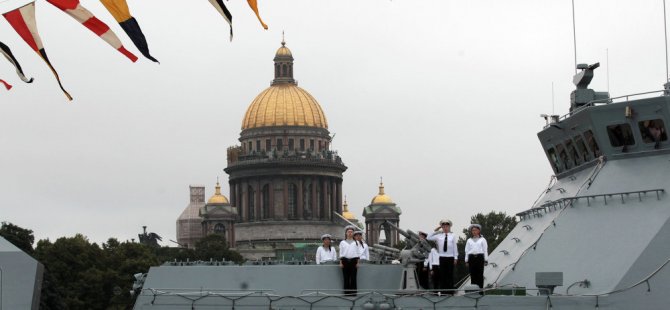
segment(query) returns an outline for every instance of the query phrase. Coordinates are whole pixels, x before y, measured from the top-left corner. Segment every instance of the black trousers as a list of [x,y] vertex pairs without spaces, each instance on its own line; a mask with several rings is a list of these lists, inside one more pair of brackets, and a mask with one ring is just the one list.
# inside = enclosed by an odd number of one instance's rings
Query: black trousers
[[425,268],[423,262],[420,263],[416,263],[415,266],[416,271],[418,278],[419,283],[422,289],[428,289],[428,284],[429,272],[426,266]]
[[342,269],[344,282],[344,291],[345,295],[350,296],[355,296],[357,288],[357,268],[356,266],[358,262],[359,258],[350,258],[352,259],[345,258],[341,258],[341,260],[343,267]]
[[439,273],[440,273],[439,269],[439,265],[434,265],[433,264],[432,269],[431,282],[432,280],[431,286],[430,288],[434,290],[439,289]]
[[439,268],[439,289],[443,290],[442,292],[446,294],[453,294],[453,291],[447,291],[447,290],[453,290],[454,265],[454,257],[440,257],[439,259],[440,263]]
[[484,254],[470,254],[468,258],[469,271],[471,283],[477,285],[481,288],[483,288],[484,280],[483,274],[484,270]]

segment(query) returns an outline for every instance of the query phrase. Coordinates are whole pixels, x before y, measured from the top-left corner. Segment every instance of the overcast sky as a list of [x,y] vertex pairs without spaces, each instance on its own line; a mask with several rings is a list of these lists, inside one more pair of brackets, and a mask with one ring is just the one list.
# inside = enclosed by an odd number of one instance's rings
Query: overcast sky
[[[470,215],[493,210],[514,214],[529,208],[548,183],[552,173],[536,135],[545,122],[538,115],[568,112],[574,65],[571,6],[569,0],[453,0],[281,1],[259,0],[259,9],[270,30],[263,30],[244,0],[226,1],[233,15],[235,39],[228,42],[228,25],[206,0],[128,1],[147,38],[153,56],[161,61],[160,66],[142,58],[134,64],[71,18],[43,0],[37,0],[37,22],[46,51],[74,100],[68,103],[46,66],[5,21],[0,21],[0,40],[11,47],[33,84],[21,83],[8,62],[0,59],[0,77],[16,86],[9,92],[0,89],[0,219],[34,230],[37,239],[84,234],[97,243],[114,237],[124,240],[137,237],[143,225],[162,236],[166,246],[176,235],[175,221],[188,203],[188,184],[205,184],[208,198],[219,175],[225,181],[226,148],[237,144],[243,115],[255,96],[267,87],[273,77],[272,59],[285,29],[287,45],[295,56],[295,76],[300,86],[310,92],[324,108],[331,133],[336,134],[333,144],[347,166],[343,187],[352,212],[362,219],[361,212],[378,190],[379,177],[383,175],[386,192],[402,208],[401,227],[415,229],[433,229],[440,218],[452,218],[456,231],[468,226]],[[576,1],[578,62],[602,62],[591,87],[599,91],[609,90],[613,96],[661,89],[666,77],[662,1]],[[86,0],[81,3],[111,27],[129,50],[141,55],[99,1]],[[223,191],[228,196],[228,183],[223,181]]]

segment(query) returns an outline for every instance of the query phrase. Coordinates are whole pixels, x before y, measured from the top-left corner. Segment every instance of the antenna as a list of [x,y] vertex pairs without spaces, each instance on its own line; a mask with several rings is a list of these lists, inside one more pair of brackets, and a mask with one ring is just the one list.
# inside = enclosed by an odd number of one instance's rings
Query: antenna
[[[610,80],[609,68],[609,57],[608,48],[606,48],[606,53],[607,71],[606,69],[607,75],[607,91],[609,94],[610,90],[610,85],[609,78]],[[667,65],[666,68],[667,70]],[[667,53],[667,50],[666,51]],[[667,57],[666,58],[667,60]]]
[[551,86],[552,96],[552,115],[556,114],[555,113],[554,109],[555,105],[554,102],[555,104],[554,91],[554,84],[553,80]]
[[572,9],[573,33],[573,40],[574,54],[575,74],[577,74],[577,57],[576,38],[576,34],[575,17],[574,0],[572,0]]
[[667,1],[663,0],[664,22],[664,26],[665,46],[665,50],[666,70],[666,81],[667,83],[670,77],[668,73],[668,46],[667,27],[666,8],[666,2]]

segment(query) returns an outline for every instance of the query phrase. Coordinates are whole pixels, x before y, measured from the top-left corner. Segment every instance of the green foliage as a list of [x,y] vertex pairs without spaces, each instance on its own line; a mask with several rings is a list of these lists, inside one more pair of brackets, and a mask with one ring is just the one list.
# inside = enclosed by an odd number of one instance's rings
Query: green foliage
[[[197,250],[163,247],[155,248],[133,242],[120,242],[114,238],[110,238],[101,246],[90,242],[84,235],[78,234],[73,237],[62,237],[53,242],[47,239],[38,241],[33,256],[45,266],[40,305],[40,309],[48,310],[55,309],[131,309],[135,299],[129,294],[134,280],[133,275],[137,273],[147,273],[150,267],[174,260],[183,261],[187,259],[195,260],[224,259],[239,262],[243,261],[240,254],[229,249],[224,239],[215,235],[204,238],[197,246]],[[12,228],[12,231],[27,232],[32,236],[32,231]]]
[[0,235],[12,244],[28,254],[32,254],[33,252],[34,235],[32,230],[22,228],[13,224],[5,222],[2,222],[0,229]]
[[[507,215],[503,212],[496,212],[492,211],[485,215],[481,213],[479,213],[471,217],[471,222],[482,225],[481,234],[487,241],[489,252],[496,248],[516,225],[517,224],[516,217]],[[466,229],[462,231],[467,235],[465,236],[470,236],[470,232]]]
[[195,256],[196,259],[206,261],[211,259],[218,260],[224,259],[229,261],[233,261],[237,263],[242,263],[244,260],[240,254],[234,251],[229,250],[229,248],[224,237],[217,234],[210,234],[196,243]]
[[[517,222],[515,217],[506,215],[504,212],[496,212],[492,211],[487,214],[478,213],[478,214],[471,216],[471,223],[479,224],[482,226],[481,235],[486,239],[489,253],[491,253],[516,225]],[[460,236],[457,245],[459,252],[459,259],[460,263],[456,267],[454,272],[456,281],[460,281],[466,278],[470,274],[464,263],[464,252],[466,240]],[[466,236],[470,237],[470,233],[467,228],[462,230]]]

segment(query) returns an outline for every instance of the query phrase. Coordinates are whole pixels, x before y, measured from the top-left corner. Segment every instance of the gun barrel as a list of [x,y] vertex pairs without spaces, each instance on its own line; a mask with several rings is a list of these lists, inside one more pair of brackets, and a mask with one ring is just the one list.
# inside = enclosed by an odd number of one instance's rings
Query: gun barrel
[[398,254],[400,253],[400,250],[395,248],[389,247],[383,245],[377,244],[372,245],[372,247],[378,250],[381,250]]

